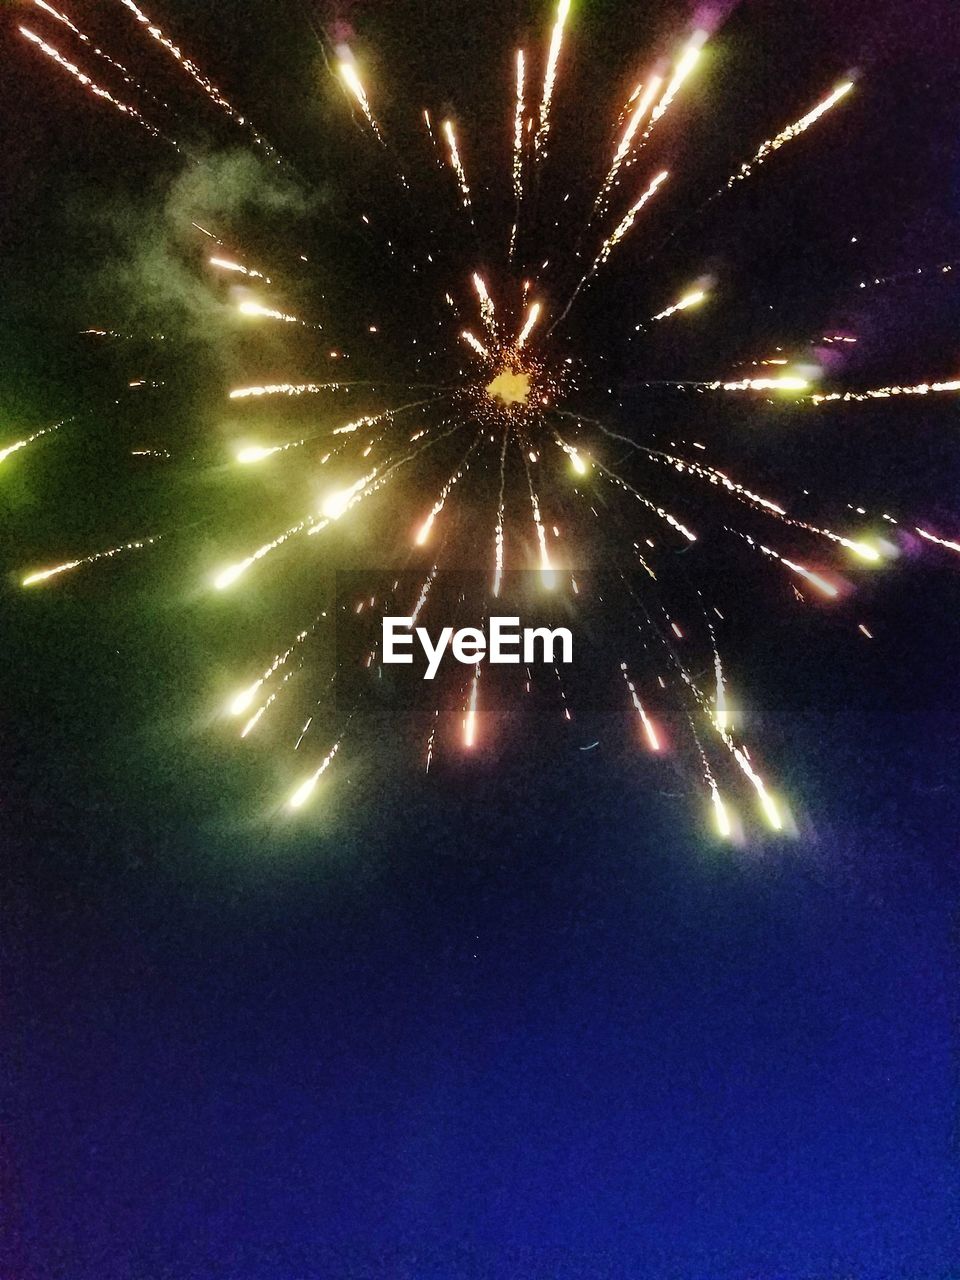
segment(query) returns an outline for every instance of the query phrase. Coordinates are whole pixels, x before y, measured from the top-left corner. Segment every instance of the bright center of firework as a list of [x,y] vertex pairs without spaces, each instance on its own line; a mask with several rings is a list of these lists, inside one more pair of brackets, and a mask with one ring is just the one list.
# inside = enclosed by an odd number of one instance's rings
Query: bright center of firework
[[526,405],[531,389],[530,374],[508,367],[500,371],[486,387],[487,395],[492,399],[498,399],[507,407],[516,404]]

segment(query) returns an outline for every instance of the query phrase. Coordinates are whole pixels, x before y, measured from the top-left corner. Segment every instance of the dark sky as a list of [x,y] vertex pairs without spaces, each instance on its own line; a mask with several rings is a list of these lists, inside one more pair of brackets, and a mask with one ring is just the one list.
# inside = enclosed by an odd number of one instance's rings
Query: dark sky
[[[294,824],[277,810],[293,769],[281,752],[238,751],[217,713],[238,672],[302,619],[309,567],[225,602],[204,588],[210,571],[275,523],[288,479],[238,478],[222,459],[237,429],[221,395],[242,374],[315,372],[317,338],[308,331],[253,343],[226,315],[181,224],[187,209],[209,209],[252,261],[278,262],[291,307],[336,318],[323,337],[351,347],[360,376],[426,377],[409,343],[437,301],[357,229],[362,209],[391,222],[402,254],[429,234],[452,271],[473,269],[427,162],[405,205],[377,148],[349,123],[310,26],[349,24],[391,136],[413,151],[419,108],[456,112],[474,180],[481,258],[503,289],[510,56],[517,39],[544,41],[547,10],[504,3],[310,5],[169,0],[147,9],[297,167],[283,180],[243,158],[243,136],[149,45],[118,2],[72,6],[71,16],[178,112],[169,125],[197,166],[90,99],[14,33],[25,21],[124,94],[92,56],[30,4],[9,5],[1,26],[0,445],[67,413],[75,426],[0,469],[5,994],[3,1280],[635,1280],[951,1280],[958,1275],[956,1094],[959,562],[912,546],[832,614],[798,606],[781,580],[706,549],[676,562],[679,583],[706,582],[729,616],[724,649],[757,755],[791,804],[796,834],[724,847],[706,833],[702,789],[683,752],[661,764],[637,752],[600,676],[580,675],[570,729],[543,693],[533,713],[505,712],[474,761],[448,751],[428,778],[419,771],[422,720],[384,696],[343,750],[322,801]],[[652,161],[677,167],[677,190],[574,313],[564,343],[582,365],[581,404],[655,433],[709,434],[714,459],[774,488],[810,489],[831,519],[844,520],[847,501],[960,530],[956,402],[907,401],[807,411],[643,393],[645,378],[716,376],[780,343],[797,351],[836,327],[860,334],[856,352],[827,370],[834,384],[867,386],[958,374],[956,276],[859,291],[858,280],[960,258],[956,16],[949,3],[817,3],[714,6],[709,62],[665,124]],[[640,71],[675,49],[706,9],[581,1],[575,10],[541,209],[590,205],[615,111]],[[856,99],[717,206],[699,208],[738,162],[853,71]],[[162,547],[29,594],[17,586],[22,568],[156,528],[172,530]],[[699,323],[631,343],[632,328],[704,270],[718,278],[719,299]],[[528,262],[569,243],[574,216],[553,238],[549,215],[527,236]],[[171,449],[170,468],[134,466],[128,450],[144,442]],[[94,323],[134,335],[99,347],[76,332]],[[141,375],[164,385],[137,398],[123,389]],[[374,306],[384,345],[363,337]],[[559,265],[551,298],[573,283]]]

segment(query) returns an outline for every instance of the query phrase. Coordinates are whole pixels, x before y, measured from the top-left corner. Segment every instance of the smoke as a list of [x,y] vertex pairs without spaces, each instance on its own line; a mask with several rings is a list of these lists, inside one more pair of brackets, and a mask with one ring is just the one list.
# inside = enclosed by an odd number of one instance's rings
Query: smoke
[[166,339],[198,345],[225,359],[244,326],[237,321],[236,279],[228,280],[207,265],[214,253],[245,262],[271,275],[270,265],[257,261],[257,245],[288,241],[290,221],[308,212],[308,201],[299,189],[251,153],[240,150],[208,154],[176,177],[163,192],[151,191],[119,201],[115,198],[94,212],[97,263],[89,300],[96,317],[107,317],[111,326],[143,337],[163,333]]

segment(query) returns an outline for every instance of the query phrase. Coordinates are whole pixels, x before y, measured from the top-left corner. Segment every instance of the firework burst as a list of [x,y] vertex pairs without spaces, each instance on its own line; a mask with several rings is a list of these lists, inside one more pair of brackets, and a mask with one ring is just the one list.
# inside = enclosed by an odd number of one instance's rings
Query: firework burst
[[[241,590],[352,527],[374,530],[380,556],[374,584],[331,606],[351,619],[351,643],[340,642],[332,678],[318,693],[309,676],[329,611],[305,599],[299,628],[241,670],[225,716],[243,738],[261,735],[286,703],[297,729],[268,740],[298,753],[286,806],[300,811],[339,769],[354,737],[363,748],[363,711],[382,670],[378,625],[384,616],[485,621],[495,608],[532,612],[543,619],[596,614],[624,649],[592,678],[591,689],[613,687],[626,732],[633,721],[640,746],[658,757],[674,754],[691,767],[712,832],[726,840],[738,829],[735,794],[749,798],[769,830],[784,830],[788,807],[771,791],[734,721],[718,636],[723,617],[707,596],[715,581],[691,590],[675,568],[677,554],[711,543],[727,559],[729,576],[778,575],[831,608],[856,587],[849,562],[826,563],[817,550],[874,566],[885,559],[884,543],[868,530],[842,531],[792,511],[788,497],[763,493],[694,453],[703,444],[641,438],[641,428],[581,412],[576,401],[592,381],[585,358],[560,345],[559,332],[585,292],[600,290],[610,262],[672,195],[657,127],[694,73],[707,39],[699,30],[682,46],[671,68],[637,82],[615,122],[615,139],[582,181],[586,217],[568,242],[556,237],[544,181],[561,125],[564,68],[572,55],[569,0],[558,0],[544,47],[516,50],[503,78],[502,184],[512,198],[512,226],[487,228],[499,260],[486,262],[480,248],[486,182],[470,125],[422,104],[395,125],[381,93],[370,93],[350,50],[325,48],[346,123],[354,113],[362,140],[390,175],[423,187],[419,237],[398,233],[403,210],[349,210],[370,247],[432,293],[421,324],[409,318],[415,370],[409,380],[336,379],[317,372],[319,361],[349,359],[375,367],[369,344],[380,337],[383,302],[372,283],[368,322],[353,336],[333,313],[303,320],[270,291],[289,276],[281,252],[254,268],[213,229],[192,225],[219,249],[204,260],[233,298],[224,312],[245,317],[247,343],[338,333],[335,350],[315,349],[313,366],[296,368],[303,345],[282,375],[262,364],[224,396],[239,416],[266,408],[282,437],[233,445],[236,464],[310,479],[313,505],[250,534],[245,548],[210,577],[215,594]],[[496,708],[513,694],[479,662],[444,675],[425,707],[416,757],[433,771],[445,751],[479,752],[488,746]],[[119,79],[131,101],[96,81],[46,36],[21,26],[22,39],[93,98],[139,126],[151,144],[171,142],[146,105],[173,113],[126,65],[94,44],[64,12],[36,0],[40,13]],[[647,384],[732,397],[780,397],[801,412],[824,404],[960,393],[958,379],[858,389],[813,390],[805,367]],[[279,154],[211,80],[132,0],[119,0],[145,35],[273,163]],[[854,83],[846,79],[811,109],[756,148],[706,204],[757,174],[781,150],[848,104]],[[168,529],[99,549],[82,550],[21,576],[23,586],[39,586],[170,539]],[[697,322],[687,315],[715,293],[713,281],[663,283],[656,314],[642,314],[669,332]],[[575,722],[574,698],[557,663],[545,681],[519,662],[513,693],[539,685],[564,724]],[[67,419],[0,446],[0,462],[12,464],[37,441],[67,434]],[[925,520],[909,525],[933,554],[960,552],[955,530],[933,533]],[[549,258],[562,259],[573,288],[564,293],[544,275]],[[291,429],[285,414],[316,405],[309,429]],[[337,722],[335,690],[350,687],[349,712]],[[401,154],[396,138],[419,139],[423,154]],[[351,277],[350,292],[362,293],[368,281]],[[164,450],[141,449],[138,456],[171,456]],[[826,343],[853,342],[832,332]]]

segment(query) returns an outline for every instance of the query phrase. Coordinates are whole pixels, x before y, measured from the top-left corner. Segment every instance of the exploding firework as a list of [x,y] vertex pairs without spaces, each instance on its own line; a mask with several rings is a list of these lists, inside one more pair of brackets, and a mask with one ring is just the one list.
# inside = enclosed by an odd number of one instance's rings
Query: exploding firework
[[[625,103],[591,174],[569,180],[585,192],[583,223],[564,241],[546,178],[564,118],[560,106],[571,47],[569,0],[558,0],[544,47],[515,50],[504,94],[499,180],[512,198],[513,225],[482,228],[489,176],[466,117],[438,114],[442,100],[394,121],[389,104],[403,96],[368,77],[347,47],[325,50],[342,117],[389,175],[423,185],[415,227],[404,222],[410,208],[349,209],[350,224],[362,229],[364,254],[378,253],[418,288],[399,295],[414,361],[411,377],[334,379],[316,371],[316,360],[350,359],[374,375],[387,300],[376,294],[383,277],[350,278],[349,289],[370,313],[358,328],[326,305],[307,320],[287,309],[285,255],[226,249],[226,230],[193,223],[209,269],[198,285],[231,293],[224,314],[277,323],[239,326],[268,353],[223,398],[236,416],[266,413],[231,448],[238,467],[309,485],[309,504],[261,528],[274,510],[266,494],[249,529],[232,529],[230,558],[208,580],[214,594],[242,590],[344,536],[375,538],[378,566],[348,600],[298,602],[301,625],[251,656],[224,711],[242,739],[264,737],[275,749],[296,751],[285,807],[296,812],[327,785],[350,750],[364,750],[364,711],[382,674],[380,621],[397,615],[443,627],[456,616],[483,623],[496,610],[532,611],[543,621],[594,614],[615,639],[616,653],[591,679],[586,698],[610,687],[626,733],[657,757],[674,754],[691,768],[713,834],[727,840],[738,830],[735,795],[750,798],[769,830],[784,830],[787,814],[743,739],[721,653],[723,614],[709,598],[715,579],[690,588],[698,548],[713,545],[734,581],[766,577],[790,584],[796,598],[839,610],[856,586],[854,572],[885,561],[890,543],[868,529],[845,530],[705,459],[703,443],[646,438],[639,427],[580,410],[596,380],[586,353],[559,344],[559,332],[586,291],[592,296],[675,188],[655,151],[679,114],[657,129],[699,62],[707,36],[694,31],[669,67],[636,83]],[[498,705],[537,688],[566,726],[575,723],[575,695],[558,662],[545,678],[520,661],[512,687],[478,662],[443,671],[425,709],[415,757],[429,771],[449,752],[488,751]],[[140,127],[144,147],[166,142],[175,113],[128,66],[93,42],[64,11],[34,0],[48,34],[20,26],[22,38],[96,101]],[[776,368],[644,384],[743,400],[775,399],[798,414],[826,405],[957,394],[960,379],[821,390],[804,362],[779,354],[752,362]],[[273,163],[279,154],[189,56],[130,0],[120,0],[148,41]],[[759,172],[768,159],[847,101],[854,83],[846,79],[804,115],[762,143],[700,208]],[[54,565],[21,573],[23,587],[39,587],[179,535],[163,528],[99,549],[58,553]],[[662,280],[636,333],[716,299],[713,278]],[[886,524],[916,535],[931,554],[960,554],[957,532],[883,514]],[[0,446],[0,463],[15,465],[36,441],[70,434],[68,418]],[[351,621],[321,688],[311,673],[332,619]],[[52,42],[52,30],[75,42],[124,88],[103,85]],[[321,331],[337,344],[302,367],[303,347]],[[270,343],[301,343],[282,371]],[[856,339],[826,327],[820,340],[837,348]],[[170,459],[169,450],[141,447],[134,456]],[[395,139],[415,139],[423,154],[404,154]],[[859,619],[850,628],[868,640],[874,633]],[[143,99],[167,113],[159,126]],[[121,336],[110,328],[90,327],[89,335]],[[688,321],[678,319],[657,332],[683,330]],[[127,389],[162,386],[139,377]],[[499,244],[496,263],[480,247]],[[548,280],[549,260],[562,264]]]

